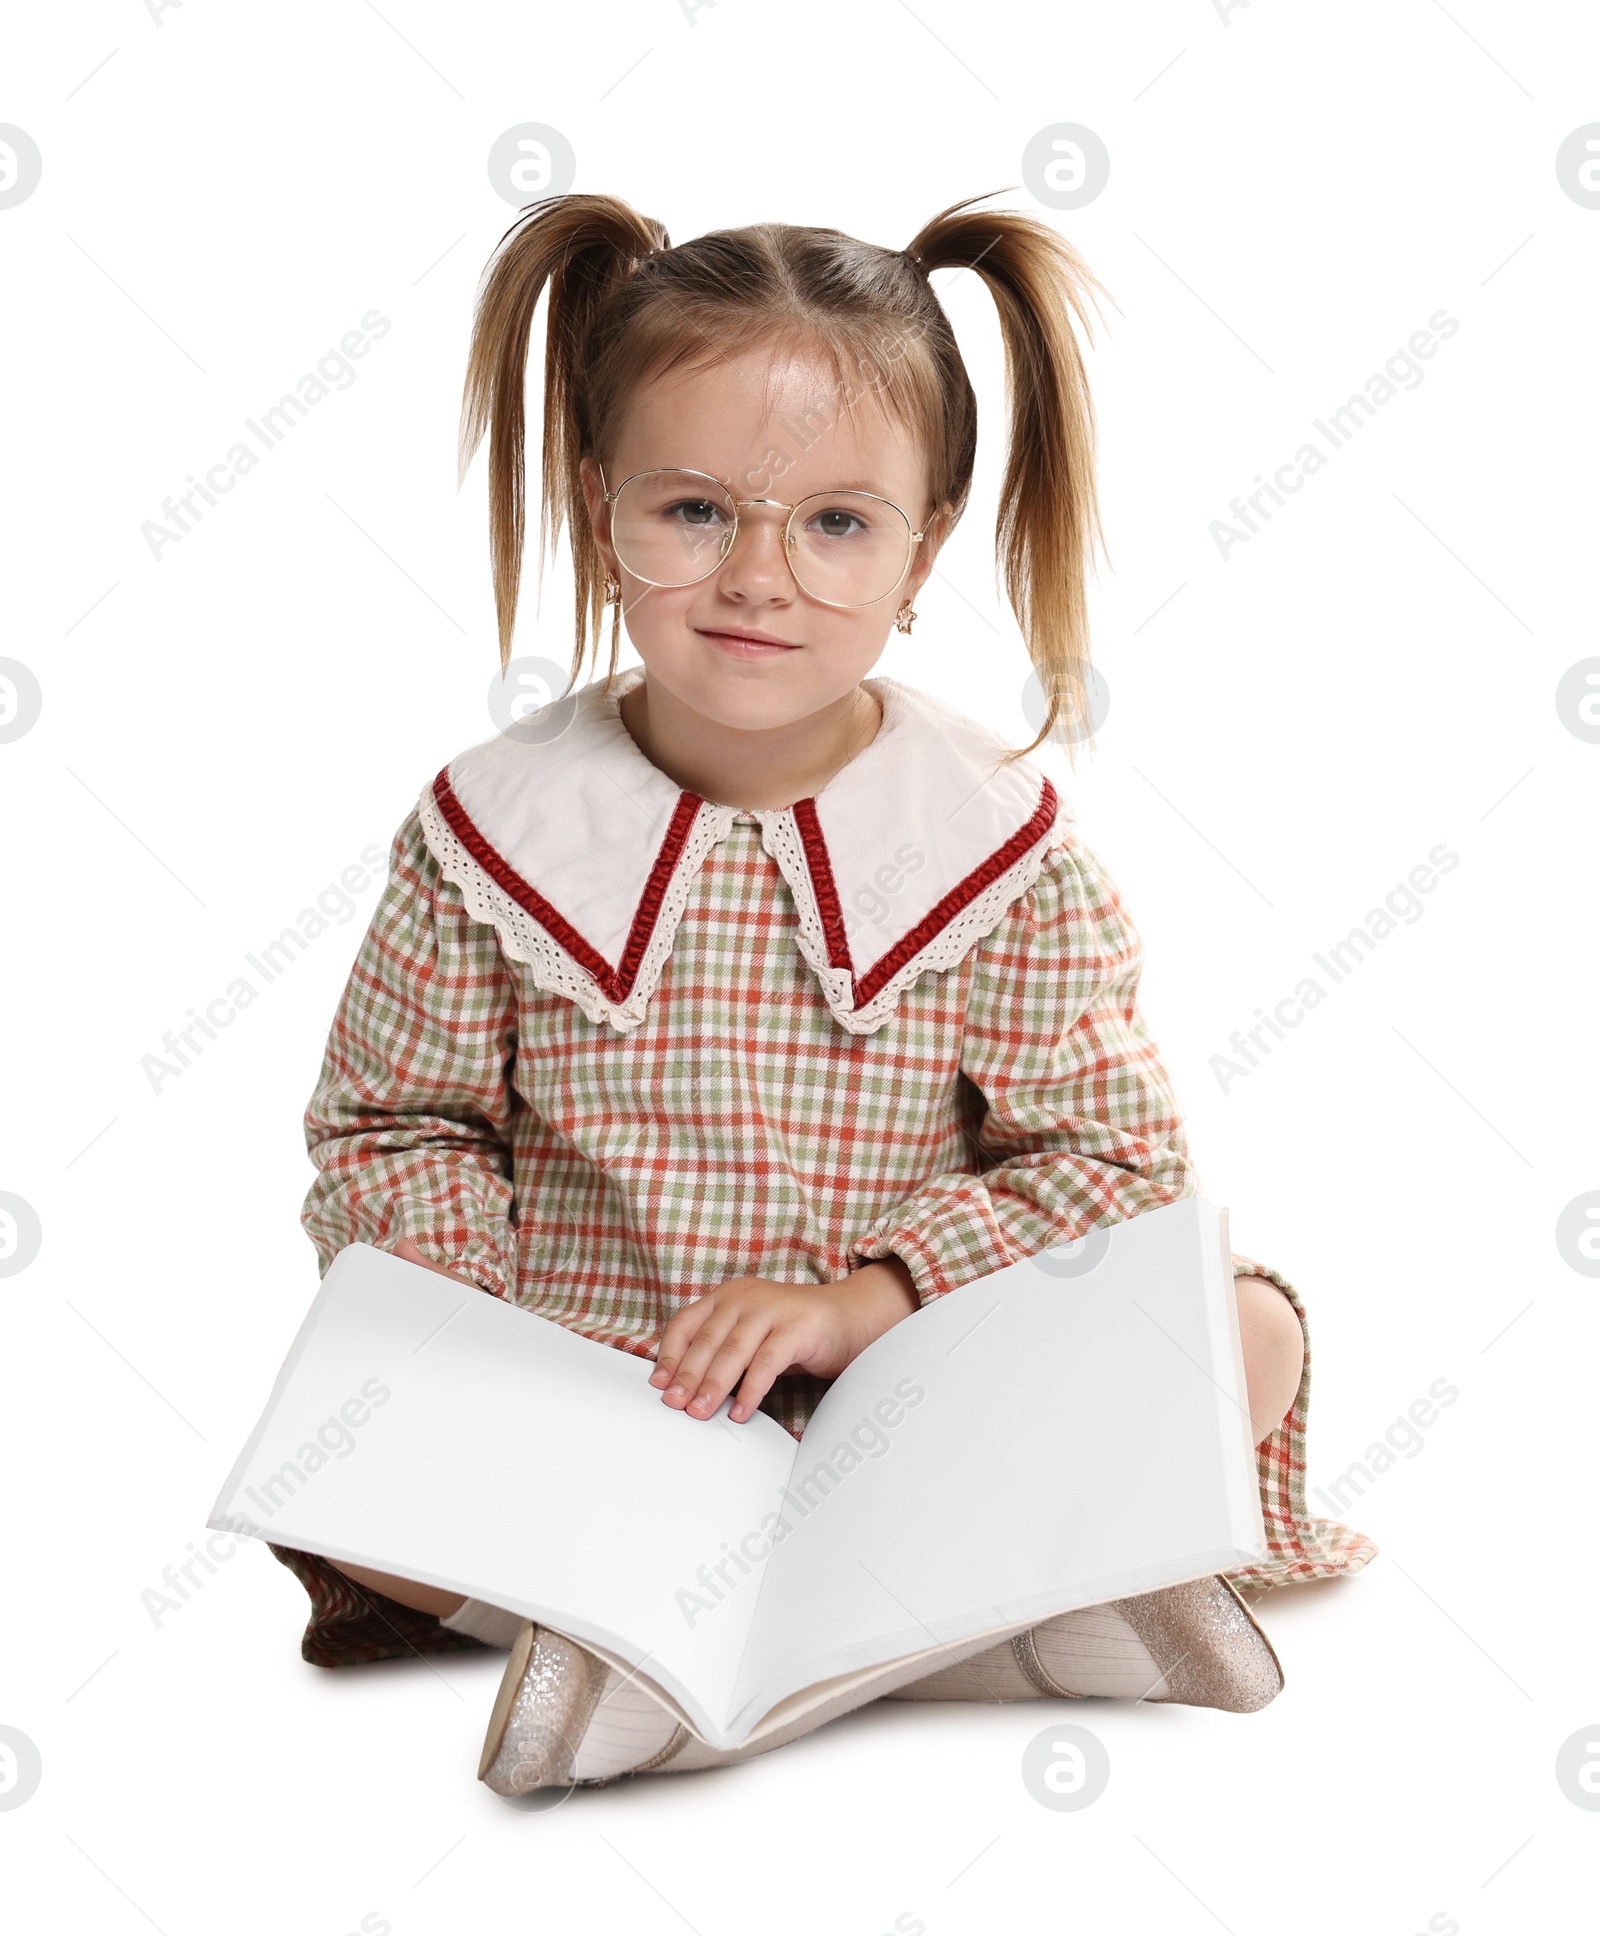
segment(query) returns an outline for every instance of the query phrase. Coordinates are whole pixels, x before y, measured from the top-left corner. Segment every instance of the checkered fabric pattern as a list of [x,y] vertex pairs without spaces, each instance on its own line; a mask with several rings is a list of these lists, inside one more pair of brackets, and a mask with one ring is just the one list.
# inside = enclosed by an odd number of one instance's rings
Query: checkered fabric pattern
[[[955,968],[919,977],[881,1029],[855,1036],[837,1026],[795,944],[793,901],[751,814],[741,814],[701,867],[646,1021],[632,1032],[590,1021],[568,998],[537,988],[441,874],[411,813],[393,842],[390,878],[343,995],[304,1127],[317,1172],[302,1214],[323,1271],[346,1244],[414,1241],[429,1259],[472,1275],[487,1290],[599,1341],[648,1357],[665,1321],[693,1297],[735,1275],[827,1283],[892,1252],[904,1261],[924,1302],[1026,1255],[1200,1190],[1166,1074],[1136,1006],[1142,944],[1098,859],[1064,826],[1035,883]],[[1307,1514],[1304,1494],[1310,1356],[1293,1411],[1257,1454],[1270,1557],[1229,1577],[1241,1588],[1265,1588],[1357,1570],[1376,1550],[1363,1534]],[[313,1597],[303,1656],[320,1665],[477,1644],[353,1585],[317,1557],[274,1546]],[[797,1374],[781,1379],[762,1407],[798,1437],[825,1385]],[[1278,1272],[1236,1257],[1235,1272],[1269,1276],[1306,1320],[1298,1295]]]

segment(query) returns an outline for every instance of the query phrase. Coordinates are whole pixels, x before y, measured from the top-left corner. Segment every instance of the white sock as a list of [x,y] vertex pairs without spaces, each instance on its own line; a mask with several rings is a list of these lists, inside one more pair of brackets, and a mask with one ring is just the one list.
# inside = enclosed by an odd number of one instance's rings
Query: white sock
[[575,1753],[572,1774],[578,1780],[605,1779],[630,1771],[663,1749],[679,1730],[675,1717],[635,1679],[610,1668],[597,1704]]
[[522,1616],[493,1606],[486,1602],[469,1598],[452,1614],[440,1617],[440,1624],[455,1631],[466,1633],[492,1647],[509,1651],[522,1625]]
[[1162,1672],[1135,1631],[1111,1605],[1099,1605],[1054,1617],[1023,1634],[944,1666],[896,1692],[891,1698],[983,1701],[1031,1699],[1056,1690],[1076,1696],[1163,1699],[1170,1691]]
[[1132,1627],[1109,1604],[1075,1611],[1040,1624],[1030,1631],[1035,1657],[1049,1679],[1074,1694],[1125,1699],[1164,1699],[1169,1691],[1164,1674]]

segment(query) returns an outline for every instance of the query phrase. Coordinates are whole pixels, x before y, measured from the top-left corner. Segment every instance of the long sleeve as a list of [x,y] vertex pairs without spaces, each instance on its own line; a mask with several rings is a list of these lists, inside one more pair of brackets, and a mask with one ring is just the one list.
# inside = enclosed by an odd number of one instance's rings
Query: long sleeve
[[1073,839],[1050,855],[1034,885],[974,949],[960,1060],[975,1124],[963,1165],[934,1175],[849,1248],[863,1261],[896,1253],[908,1266],[923,1304],[955,1287],[1085,1232],[1192,1194],[1199,1188],[1166,1072],[1136,1006],[1143,947],[1110,879],[1092,852]]
[[516,1285],[510,1122],[519,1103],[509,1078],[518,1033],[516,992],[492,929],[466,917],[458,891],[443,879],[412,812],[394,837],[388,881],[342,997],[304,1123],[307,1148],[318,1171],[301,1216],[325,1272],[339,1250],[356,1241],[386,1248],[407,1237],[433,1262],[466,1272],[499,1296],[509,1296]]

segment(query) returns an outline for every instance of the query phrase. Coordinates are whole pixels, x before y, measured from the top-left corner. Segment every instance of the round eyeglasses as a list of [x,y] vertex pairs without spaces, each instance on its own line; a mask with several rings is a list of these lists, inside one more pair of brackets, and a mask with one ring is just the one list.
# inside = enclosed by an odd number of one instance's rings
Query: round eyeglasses
[[814,494],[791,506],[767,498],[737,500],[715,476],[690,469],[654,469],[632,474],[613,491],[606,488],[603,467],[600,473],[605,502],[611,507],[611,544],[631,576],[658,588],[682,588],[707,578],[726,561],[738,533],[740,511],[759,505],[788,512],[782,539],[790,569],[802,592],[819,602],[842,608],[875,604],[899,588],[924,531],[913,531],[905,513],[887,498],[861,491],[841,490]]

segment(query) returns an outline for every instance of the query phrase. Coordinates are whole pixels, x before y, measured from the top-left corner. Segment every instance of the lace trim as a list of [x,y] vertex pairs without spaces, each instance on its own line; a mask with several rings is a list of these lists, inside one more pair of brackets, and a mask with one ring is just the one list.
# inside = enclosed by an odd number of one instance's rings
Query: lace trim
[[469,916],[494,928],[506,957],[528,966],[536,986],[571,1000],[591,1020],[626,1032],[641,1025],[668,958],[682,912],[704,858],[727,833],[733,811],[706,801],[687,822],[680,806],[662,851],[671,873],[655,869],[634,922],[621,968],[614,970],[564,922],[559,922],[603,973],[611,990],[490,872],[468,844],[470,821],[458,836],[430,783],[417,802],[423,837],[444,878],[460,889]]
[[[446,770],[423,791],[417,807],[424,839],[444,878],[459,888],[470,917],[494,928],[506,956],[528,967],[536,986],[570,999],[591,1021],[627,1031],[641,1026],[660,979],[693,884],[707,855],[728,833],[736,810],[684,793],[678,804],[634,916],[620,963],[614,969],[485,839],[456,798]],[[763,846],[790,886],[798,922],[797,946],[816,977],[833,1018],[850,1034],[871,1034],[891,1017],[905,989],[926,973],[947,971],[998,926],[1012,904],[1032,887],[1046,860],[1065,846],[1055,789],[1046,777],[1035,813],[1006,843],[964,878],[858,981],[854,972],[831,869],[812,801],[757,814]]]
[[911,960],[970,903],[978,898],[985,887],[1008,874],[1016,860],[1048,832],[1055,822],[1058,802],[1054,787],[1047,777],[1043,782],[1039,804],[1027,823],[939,901],[907,935],[859,980],[856,1000],[865,1004],[905,962]]
[[[1040,808],[1021,831],[962,884],[962,889],[1006,856],[1018,838],[1032,835],[1048,804],[1047,830],[1035,837],[1035,844],[994,878],[863,1001],[849,965],[837,965],[830,958],[830,938],[822,910],[818,905],[800,829],[792,810],[762,816],[762,842],[789,884],[796,908],[799,950],[817,978],[833,1018],[850,1034],[871,1034],[891,1017],[905,988],[926,973],[945,971],[959,964],[975,944],[998,926],[1013,902],[1032,887],[1047,859],[1068,846],[1070,837],[1056,819],[1056,795],[1047,780]],[[911,932],[913,936],[925,930],[932,915]],[[876,966],[868,978],[877,981]]]
[[762,846],[778,867],[792,894],[798,927],[796,939],[800,953],[816,977],[830,1011],[848,1030],[847,1016],[853,1015],[853,978],[849,968],[832,966],[823,920],[812,891],[804,846],[792,810],[782,810],[760,816]]

